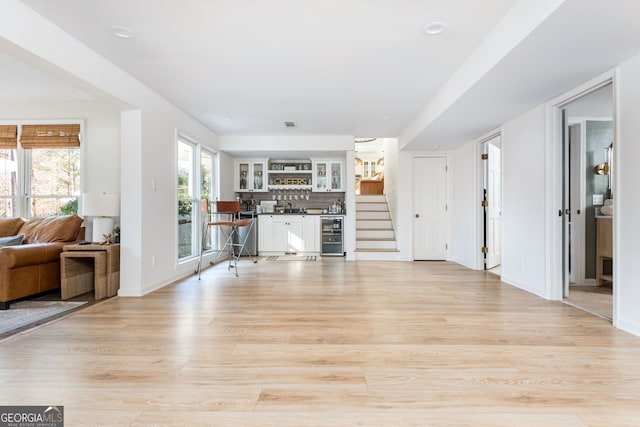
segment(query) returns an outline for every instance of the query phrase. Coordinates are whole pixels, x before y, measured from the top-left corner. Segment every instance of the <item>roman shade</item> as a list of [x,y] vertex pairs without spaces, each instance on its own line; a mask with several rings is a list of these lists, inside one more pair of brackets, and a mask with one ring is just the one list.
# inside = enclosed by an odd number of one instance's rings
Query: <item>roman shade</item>
[[80,131],[80,124],[48,124],[46,125],[23,125],[20,141],[24,149],[53,148],[71,148],[80,146],[80,141],[79,137]]
[[17,125],[0,125],[0,149],[17,149]]

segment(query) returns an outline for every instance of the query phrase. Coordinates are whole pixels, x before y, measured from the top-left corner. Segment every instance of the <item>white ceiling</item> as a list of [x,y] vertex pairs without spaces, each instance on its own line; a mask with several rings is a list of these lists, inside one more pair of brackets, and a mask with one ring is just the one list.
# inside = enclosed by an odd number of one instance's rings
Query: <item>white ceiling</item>
[[[387,137],[399,137],[516,2],[516,0],[185,0],[90,0],[21,0],[26,4],[221,135],[326,134]],[[443,114],[408,143],[411,149],[430,149],[448,139],[452,145],[472,139],[511,118],[640,52],[640,2],[636,0],[566,0],[556,13],[536,29]],[[124,25],[136,31],[136,38],[129,40],[116,39],[108,29],[113,25]],[[446,32],[436,37],[422,34],[423,26],[432,21],[447,21]],[[293,130],[285,129],[282,121],[294,121],[299,126]],[[37,81],[37,73],[21,73]],[[0,67],[9,58],[0,54]]]

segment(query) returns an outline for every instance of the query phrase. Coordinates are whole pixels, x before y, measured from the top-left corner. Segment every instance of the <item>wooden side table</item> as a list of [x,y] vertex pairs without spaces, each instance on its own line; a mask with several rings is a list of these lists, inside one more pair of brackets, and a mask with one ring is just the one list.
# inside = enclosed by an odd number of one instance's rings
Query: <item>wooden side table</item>
[[612,218],[610,217],[597,216],[596,219],[597,223],[596,242],[596,282],[598,286],[605,284],[605,282],[613,282],[613,275],[609,273],[605,274],[604,263],[606,261],[611,261],[613,256],[613,229]]
[[98,244],[78,245],[65,245],[61,254],[61,299],[64,300],[94,290],[96,300],[116,295],[119,288],[120,244],[102,245]]

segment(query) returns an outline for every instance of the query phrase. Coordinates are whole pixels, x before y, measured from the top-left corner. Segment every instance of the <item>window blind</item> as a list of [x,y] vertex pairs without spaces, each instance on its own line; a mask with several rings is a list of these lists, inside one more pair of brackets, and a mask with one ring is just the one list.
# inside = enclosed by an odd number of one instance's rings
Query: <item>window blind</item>
[[48,124],[46,125],[23,125],[20,141],[24,149],[53,148],[72,148],[81,146],[79,137],[80,131],[80,124]]
[[0,149],[17,149],[17,125],[0,125]]

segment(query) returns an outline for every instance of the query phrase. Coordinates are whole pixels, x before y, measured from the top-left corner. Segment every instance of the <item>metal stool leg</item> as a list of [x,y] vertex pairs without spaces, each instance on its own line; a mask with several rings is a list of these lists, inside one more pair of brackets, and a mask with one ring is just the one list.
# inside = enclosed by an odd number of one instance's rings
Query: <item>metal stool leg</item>
[[[211,261],[210,260],[210,265],[214,265],[220,257],[223,252],[228,248],[231,256],[233,252],[232,239],[233,235],[231,231],[226,239],[224,244],[221,249],[217,251],[216,257]],[[210,227],[208,224],[205,224],[205,229],[203,232],[203,237],[200,256],[198,266],[196,272],[198,276],[199,281],[201,277],[202,262],[204,251],[206,241],[208,236],[208,232]]]

